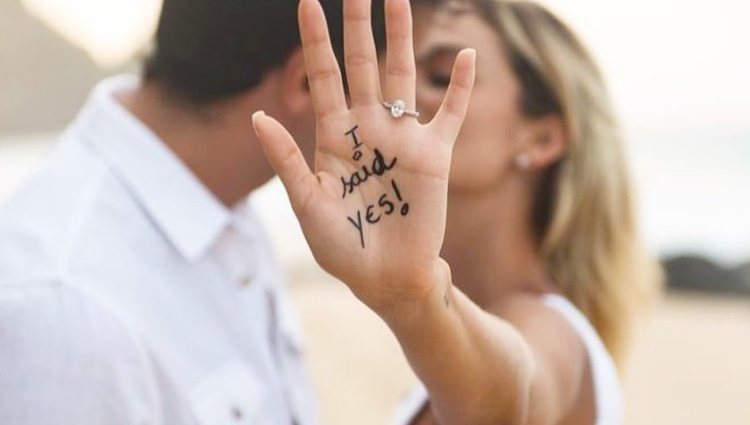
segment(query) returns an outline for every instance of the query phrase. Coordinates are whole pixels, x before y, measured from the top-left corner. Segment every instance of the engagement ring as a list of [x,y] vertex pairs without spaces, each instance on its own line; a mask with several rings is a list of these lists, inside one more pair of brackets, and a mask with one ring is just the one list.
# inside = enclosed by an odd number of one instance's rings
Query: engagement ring
[[393,102],[382,101],[384,107],[390,110],[391,115],[395,118],[399,118],[406,115],[416,118],[420,116],[419,112],[413,110],[407,109],[404,100],[398,99]]

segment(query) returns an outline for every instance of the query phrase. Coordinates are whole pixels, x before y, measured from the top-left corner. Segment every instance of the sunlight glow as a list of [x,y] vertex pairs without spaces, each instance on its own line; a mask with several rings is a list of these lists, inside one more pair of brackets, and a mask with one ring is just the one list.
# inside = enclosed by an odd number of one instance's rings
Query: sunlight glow
[[71,43],[81,48],[101,67],[113,67],[121,64],[132,58],[134,54],[146,46],[154,33],[162,0],[22,0],[23,4],[30,13]]

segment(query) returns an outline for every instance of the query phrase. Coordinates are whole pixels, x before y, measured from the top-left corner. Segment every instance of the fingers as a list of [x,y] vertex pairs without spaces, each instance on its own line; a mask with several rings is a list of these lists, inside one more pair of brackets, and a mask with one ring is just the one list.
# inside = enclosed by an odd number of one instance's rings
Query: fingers
[[474,82],[475,75],[476,53],[475,49],[464,49],[457,56],[454,65],[449,86],[442,104],[437,113],[433,119],[431,124],[437,127],[439,133],[444,135],[449,143],[454,144],[457,137],[466,114],[470,100]]
[[415,108],[416,68],[414,54],[411,10],[409,0],[385,0],[385,7],[387,38],[387,66],[385,100],[392,101],[399,99],[404,100],[408,108]]
[[352,105],[359,105],[377,103],[380,99],[380,87],[377,54],[372,32],[371,15],[371,0],[345,0],[343,8],[344,24],[344,42],[346,71],[350,97]]
[[305,62],[315,113],[320,118],[343,111],[348,110],[342,84],[340,70],[332,48],[325,17],[322,8],[317,0],[301,0],[298,9],[300,33]]
[[269,163],[280,178],[285,187],[293,208],[297,211],[306,205],[314,187],[312,183],[316,180],[297,145],[286,129],[276,120],[268,116],[261,110],[252,115],[253,125]]

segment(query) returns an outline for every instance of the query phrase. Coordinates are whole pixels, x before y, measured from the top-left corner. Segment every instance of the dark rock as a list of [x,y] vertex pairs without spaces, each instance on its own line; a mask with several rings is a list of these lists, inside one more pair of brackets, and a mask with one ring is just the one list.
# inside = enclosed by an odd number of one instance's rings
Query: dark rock
[[684,290],[739,294],[745,294],[750,295],[750,263],[736,269],[726,268],[702,256],[696,255],[680,255],[664,259],[663,263],[666,274],[668,289],[673,290]]

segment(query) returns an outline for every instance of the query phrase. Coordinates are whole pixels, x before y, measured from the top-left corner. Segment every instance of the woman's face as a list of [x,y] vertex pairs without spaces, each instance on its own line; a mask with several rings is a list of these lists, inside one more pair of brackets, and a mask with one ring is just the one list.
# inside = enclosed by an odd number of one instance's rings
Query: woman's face
[[463,48],[469,47],[477,49],[476,78],[470,106],[454,151],[450,181],[451,191],[482,191],[493,188],[502,183],[504,176],[513,168],[513,158],[521,151],[517,141],[524,125],[518,106],[520,87],[504,55],[503,47],[498,35],[475,11],[442,8],[436,9],[426,6],[416,6],[414,10],[415,22],[415,45],[417,60],[417,108],[427,119],[431,119],[439,107],[445,94],[456,54]]

